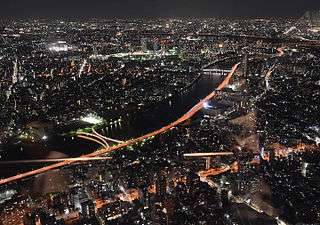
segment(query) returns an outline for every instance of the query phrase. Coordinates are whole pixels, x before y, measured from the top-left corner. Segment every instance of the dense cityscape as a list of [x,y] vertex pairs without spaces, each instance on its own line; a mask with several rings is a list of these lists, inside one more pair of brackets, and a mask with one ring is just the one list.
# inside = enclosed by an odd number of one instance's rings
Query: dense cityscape
[[178,225],[269,225],[320,224],[320,66],[320,11],[307,11],[299,18],[245,19],[192,18],[124,19],[25,19],[3,20],[0,24],[0,101],[2,106],[0,115],[0,225],[139,225],[169,224]]

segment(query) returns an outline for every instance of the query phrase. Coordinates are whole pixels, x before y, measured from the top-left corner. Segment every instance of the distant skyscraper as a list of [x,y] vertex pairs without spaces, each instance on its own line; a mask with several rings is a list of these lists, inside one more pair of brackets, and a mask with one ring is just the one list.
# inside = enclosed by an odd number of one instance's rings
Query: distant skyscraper
[[243,75],[245,79],[247,78],[248,66],[248,55],[246,52],[243,62],[244,66],[243,65],[244,72],[243,70]]
[[12,80],[12,84],[13,84],[17,83],[18,79],[18,63],[17,58],[13,63],[13,69]]
[[5,44],[6,43],[6,39],[5,39],[4,35],[1,35],[4,33],[5,29],[5,25],[3,24],[5,24],[3,20],[2,22],[0,19],[0,43],[2,40]]
[[166,173],[165,171],[160,171],[162,172],[157,173],[156,182],[156,186],[157,196],[161,198],[163,201],[164,196],[165,198],[167,188],[167,184]]
[[96,46],[94,46],[93,49],[93,53],[94,55],[98,55],[98,52]]
[[0,33],[3,33],[4,29],[5,31],[5,26],[3,21],[0,21]]
[[148,50],[148,43],[146,38],[142,38],[141,41],[141,48],[143,52],[149,51]]
[[155,52],[159,50],[160,48],[159,47],[159,43],[158,39],[154,39],[153,42],[153,49]]

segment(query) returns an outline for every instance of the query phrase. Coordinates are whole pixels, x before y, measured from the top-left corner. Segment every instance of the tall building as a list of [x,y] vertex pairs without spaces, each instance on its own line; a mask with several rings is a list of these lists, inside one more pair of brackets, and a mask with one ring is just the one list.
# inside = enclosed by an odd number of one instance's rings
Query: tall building
[[162,200],[163,200],[166,194],[167,189],[167,185],[166,172],[164,171],[162,171],[158,173],[156,179],[156,188],[157,196]]
[[158,39],[154,39],[153,42],[153,48],[154,52],[156,52],[160,49],[159,44],[159,40]]
[[17,58],[13,63],[13,69],[12,80],[12,84],[13,84],[17,83],[18,79],[18,63]]
[[148,43],[146,38],[142,38],[141,41],[141,49],[143,52],[147,52],[148,50]]
[[0,33],[4,33],[3,32],[5,29],[5,27],[2,21],[0,21]]
[[95,206],[92,200],[88,199],[82,202],[81,201],[82,215],[84,218],[91,218],[95,216]]
[[2,42],[6,43],[6,41],[3,34],[5,30],[5,22],[0,20],[0,42],[4,41]]
[[200,177],[196,174],[195,173],[190,171],[187,176],[187,183],[186,183],[188,190],[189,188],[189,193],[194,193],[192,192],[196,191],[196,187],[200,182]]
[[243,65],[244,63],[243,70],[243,76],[245,80],[248,76],[248,54],[246,51],[246,53],[243,60]]

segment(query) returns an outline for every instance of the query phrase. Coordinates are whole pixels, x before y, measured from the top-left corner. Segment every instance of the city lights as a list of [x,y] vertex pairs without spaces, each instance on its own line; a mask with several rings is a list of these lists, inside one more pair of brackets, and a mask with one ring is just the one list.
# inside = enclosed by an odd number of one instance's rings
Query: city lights
[[92,114],[88,114],[87,116],[79,118],[81,119],[81,121],[91,124],[95,124],[94,125],[103,123],[103,119],[100,117],[96,115]]

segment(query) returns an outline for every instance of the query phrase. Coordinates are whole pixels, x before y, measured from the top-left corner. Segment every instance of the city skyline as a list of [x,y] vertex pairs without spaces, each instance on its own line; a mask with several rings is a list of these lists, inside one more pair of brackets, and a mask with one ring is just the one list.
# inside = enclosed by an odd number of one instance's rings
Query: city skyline
[[[250,225],[275,225],[320,224],[320,107],[318,103],[320,98],[320,12],[316,3],[279,1],[190,1],[131,1],[101,2],[95,1],[46,1],[33,0],[26,2],[19,1],[5,2],[0,10],[2,17],[13,15],[13,19],[0,20],[0,146],[0,225]],[[38,16],[45,19],[31,19]]]

